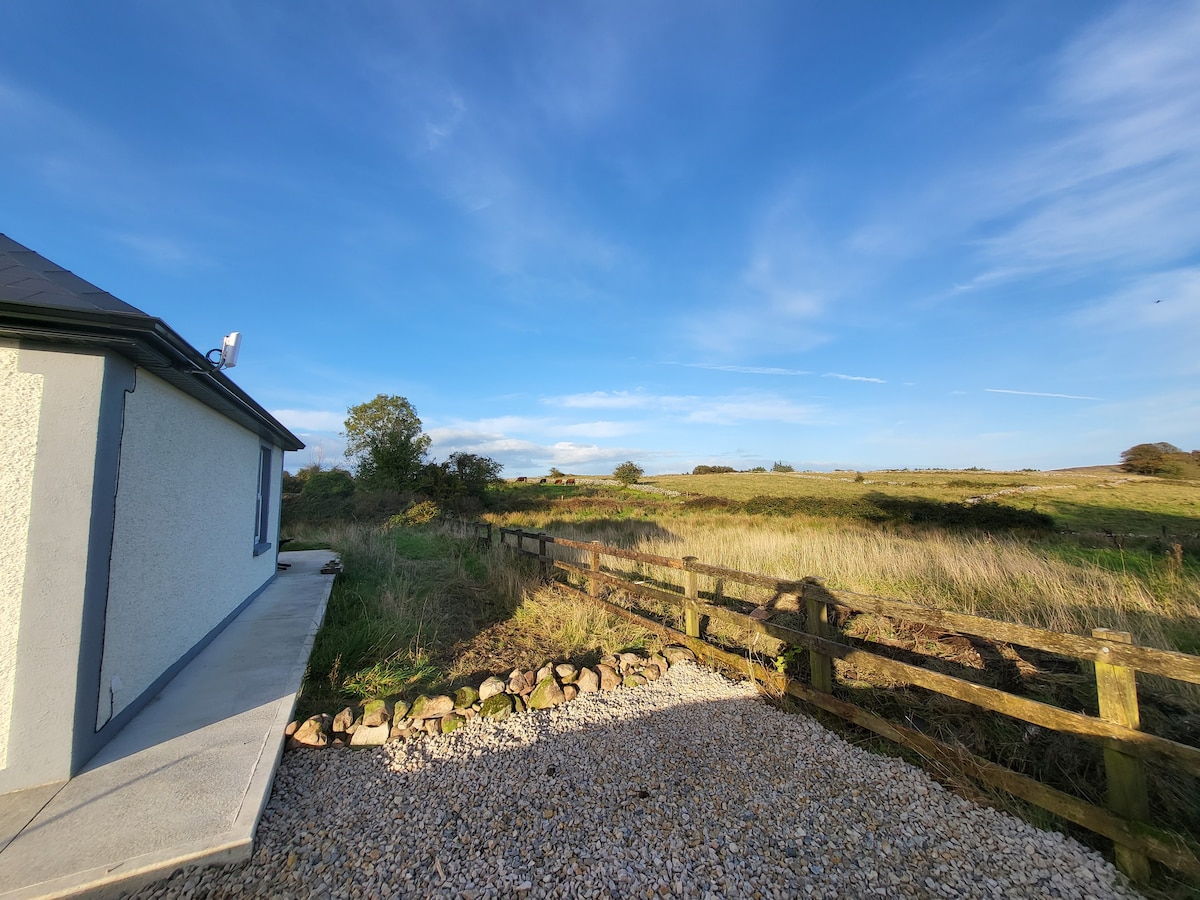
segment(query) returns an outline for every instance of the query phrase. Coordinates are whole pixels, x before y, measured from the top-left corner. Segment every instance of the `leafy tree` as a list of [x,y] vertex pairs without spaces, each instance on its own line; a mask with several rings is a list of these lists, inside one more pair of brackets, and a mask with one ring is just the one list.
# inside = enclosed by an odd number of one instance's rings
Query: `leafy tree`
[[613,477],[624,485],[628,485],[635,484],[644,473],[643,469],[631,460],[629,460],[617,466],[613,472]]
[[561,478],[565,477],[564,473],[556,467],[553,467],[549,470],[548,477],[553,478]]
[[699,465],[694,468],[692,472],[693,475],[734,473],[736,470],[730,466],[721,466]]
[[314,472],[303,482],[298,513],[299,517],[312,521],[322,521],[350,517],[353,511],[353,498],[355,491],[354,479],[349,472],[336,468],[331,470]]
[[794,467],[781,461],[776,461],[773,465],[771,471],[778,473],[791,473],[795,471]]
[[450,455],[448,462],[450,469],[459,480],[468,493],[480,496],[491,486],[501,481],[500,474],[503,468],[502,464],[489,457],[465,452],[457,452]]
[[1122,452],[1120,456],[1122,461],[1121,467],[1127,471],[1150,475],[1156,475],[1164,471],[1168,463],[1166,454],[1158,444],[1143,443],[1134,446]]
[[420,475],[431,438],[421,432],[421,421],[413,407],[405,397],[379,394],[372,401],[350,407],[345,421],[346,455],[356,463],[358,479],[373,487],[400,489],[411,487]]

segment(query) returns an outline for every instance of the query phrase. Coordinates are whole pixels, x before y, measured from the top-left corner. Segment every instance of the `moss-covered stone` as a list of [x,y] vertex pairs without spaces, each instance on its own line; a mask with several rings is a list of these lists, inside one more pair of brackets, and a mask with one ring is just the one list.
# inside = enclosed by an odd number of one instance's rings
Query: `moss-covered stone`
[[379,699],[371,699],[363,703],[363,724],[368,727],[377,727],[390,722],[391,716],[386,701]]
[[552,675],[548,675],[537,683],[529,697],[528,704],[531,709],[546,709],[554,707],[566,702],[564,692],[558,682]]
[[463,686],[456,691],[454,695],[454,704],[456,708],[468,708],[479,701],[479,692],[472,687],[468,686]]
[[427,696],[422,694],[414,702],[407,715],[414,719],[427,719],[438,718],[452,711],[455,705],[451,697],[444,695]]
[[503,720],[513,713],[514,705],[512,696],[504,693],[494,695],[483,701],[480,716],[490,719]]

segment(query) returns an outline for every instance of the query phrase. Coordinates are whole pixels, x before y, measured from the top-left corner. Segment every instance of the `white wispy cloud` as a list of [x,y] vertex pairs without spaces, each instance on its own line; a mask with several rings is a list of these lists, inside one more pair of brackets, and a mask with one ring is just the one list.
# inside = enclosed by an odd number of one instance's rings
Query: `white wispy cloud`
[[830,372],[825,374],[821,377],[832,378],[842,380],[860,382],[877,383],[882,384],[887,382],[883,379],[873,377],[849,375],[840,373]]
[[676,365],[686,367],[744,374],[752,374],[778,376],[806,376],[815,374],[809,371],[776,367],[763,367],[736,365],[724,365],[701,363],[664,363],[668,365]]
[[689,423],[715,425],[734,425],[747,422],[765,422],[803,424],[814,422],[820,417],[819,407],[798,404],[779,398],[737,398],[704,401],[686,415],[684,420]]
[[601,391],[584,393],[542,398],[541,402],[548,405],[575,408],[629,409],[658,407],[679,398],[667,398],[640,392],[617,391],[613,392]]
[[983,241],[981,246],[994,265],[991,274],[1120,265],[1151,264],[1182,258],[1200,247],[1200,53],[1200,6],[1196,3],[1145,5],[1129,3],[1085,31],[1061,53],[1043,97],[1023,126],[1044,136],[1020,154],[1020,164],[979,175],[987,181],[994,214],[1010,215],[1011,223]]
[[1096,401],[1100,399],[1096,397],[1073,395],[1058,393],[1026,391],[1003,389],[997,389],[987,388],[985,392],[1029,396],[1055,398],[1077,400]]

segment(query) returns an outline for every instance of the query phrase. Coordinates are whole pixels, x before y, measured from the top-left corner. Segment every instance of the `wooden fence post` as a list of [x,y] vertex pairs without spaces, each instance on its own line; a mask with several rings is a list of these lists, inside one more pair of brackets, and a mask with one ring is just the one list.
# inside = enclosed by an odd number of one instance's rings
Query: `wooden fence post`
[[[829,639],[828,608],[825,599],[825,591],[820,579],[807,579],[802,591],[806,607],[805,631],[814,636],[825,639]],[[832,694],[832,663],[830,657],[816,650],[809,650],[809,657],[812,688],[827,694]]]
[[537,537],[539,546],[538,553],[538,559],[544,576],[549,571],[550,563],[546,550],[548,536],[544,533],[539,533]]
[[[1149,804],[1145,769],[1142,760],[1106,745],[1104,754],[1109,809],[1126,818],[1144,822],[1149,821]],[[1107,721],[1134,729],[1140,729],[1140,715],[1138,705],[1135,669],[1096,661],[1095,667],[1100,717]],[[1133,880],[1145,883],[1150,877],[1149,861],[1145,855],[1117,842],[1114,846],[1117,866]],[[1131,633],[1100,628],[1092,630],[1092,637],[1128,645],[1133,642]]]
[[[601,570],[599,546],[601,546],[600,540],[591,542],[593,546],[590,552],[590,571],[598,574]],[[588,592],[590,597],[595,598],[599,597],[600,589],[600,583],[599,579],[595,577],[590,577],[588,583]]]
[[523,529],[519,529],[516,531],[517,541],[516,547],[519,553],[523,551],[523,545],[524,533]]
[[698,557],[686,556],[682,558],[685,565],[684,576],[684,589],[685,631],[688,636],[695,638],[700,638],[699,613],[696,604],[698,597],[698,578],[697,573],[687,568],[688,564],[697,561]]

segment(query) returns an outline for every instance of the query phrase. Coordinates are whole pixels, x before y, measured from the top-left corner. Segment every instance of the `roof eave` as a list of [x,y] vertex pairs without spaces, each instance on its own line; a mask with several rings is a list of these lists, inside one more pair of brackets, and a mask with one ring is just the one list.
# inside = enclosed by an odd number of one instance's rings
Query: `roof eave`
[[143,314],[56,308],[0,301],[0,336],[41,342],[80,344],[114,351],[130,359],[234,421],[276,442],[286,450],[301,450],[305,445],[301,441],[163,321]]

